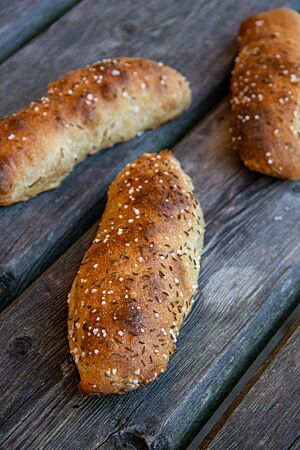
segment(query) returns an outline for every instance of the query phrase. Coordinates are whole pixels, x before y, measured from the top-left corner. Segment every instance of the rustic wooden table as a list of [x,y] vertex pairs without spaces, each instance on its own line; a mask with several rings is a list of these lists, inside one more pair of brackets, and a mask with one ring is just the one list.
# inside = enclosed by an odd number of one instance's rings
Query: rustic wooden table
[[[245,168],[230,147],[228,80],[236,49],[236,35],[239,22],[250,13],[287,4],[281,0],[219,0],[151,0],[138,2],[134,0],[23,0],[0,1],[0,116],[7,115],[43,93],[47,83],[66,72],[104,57],[123,55],[148,57],[172,65],[187,76],[193,91],[193,107],[176,121],[87,159],[56,190],[43,194],[28,202],[0,209],[0,301],[2,312],[0,318],[0,413],[0,447],[7,449],[177,449],[200,444],[195,437],[235,386],[280,326],[300,301],[300,183],[283,182],[252,173]],[[186,171],[192,176],[206,219],[205,247],[198,298],[179,338],[177,354],[172,358],[168,371],[154,383],[142,389],[120,397],[83,398],[77,390],[77,374],[68,354],[66,323],[66,298],[81,259],[92,240],[104,207],[108,185],[123,166],[145,151],[157,151],[167,147],[172,148]],[[284,341],[201,445],[213,449],[300,449],[299,399],[300,395],[300,334],[298,322]],[[287,5],[300,9],[300,0]]]

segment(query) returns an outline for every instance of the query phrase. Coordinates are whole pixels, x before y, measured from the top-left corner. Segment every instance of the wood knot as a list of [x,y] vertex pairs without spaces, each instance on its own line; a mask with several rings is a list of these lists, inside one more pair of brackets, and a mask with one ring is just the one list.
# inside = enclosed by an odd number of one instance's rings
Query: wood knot
[[122,29],[125,35],[129,36],[133,35],[136,31],[137,30],[135,24],[131,22],[126,22],[121,25]]
[[31,348],[32,346],[32,338],[29,336],[22,336],[14,339],[11,343],[8,352],[11,356],[22,356],[26,355]]
[[149,450],[149,446],[146,441],[145,437],[144,437],[139,433],[137,433],[129,431],[124,431],[119,434],[118,444],[118,448],[122,449],[135,450]]
[[300,184],[297,184],[293,186],[292,189],[293,194],[297,195],[298,197],[300,194]]

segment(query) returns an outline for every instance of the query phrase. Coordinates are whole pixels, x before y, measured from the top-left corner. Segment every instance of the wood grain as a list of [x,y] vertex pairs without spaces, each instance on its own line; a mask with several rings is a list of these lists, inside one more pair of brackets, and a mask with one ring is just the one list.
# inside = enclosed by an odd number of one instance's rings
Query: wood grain
[[37,35],[48,26],[55,21],[69,9],[76,4],[79,0],[51,0],[51,3],[47,0],[28,0],[24,1],[16,0],[8,2],[2,1],[0,6],[1,10],[0,21],[0,63],[2,62],[28,41]]
[[174,0],[167,1],[162,8],[159,0],[151,0],[140,5],[128,0],[84,0],[39,36],[3,64],[0,73],[0,114],[4,115],[12,112],[43,93],[46,84],[63,73],[103,57],[122,55],[140,55],[165,62],[183,72],[191,82],[194,100],[192,109],[178,120],[154,132],[150,132],[129,143],[123,144],[87,160],[72,173],[59,189],[42,195],[25,204],[0,209],[0,231],[2,238],[0,242],[0,303],[5,306],[99,218],[104,203],[107,186],[119,170],[129,161],[146,151],[154,151],[174,145],[207,111],[219,99],[223,81],[228,77],[236,49],[236,31],[241,19],[258,9],[274,7],[284,4],[279,0],[255,0],[241,3],[237,9],[235,0],[220,2],[208,0],[178,2]]
[[283,341],[265,364],[264,370],[259,377],[255,376],[245,397],[241,399],[233,412],[220,430],[211,441],[204,444],[200,448],[213,450],[229,448],[242,450],[259,449],[265,449],[280,450],[285,449],[296,450],[300,444],[300,387],[299,383],[300,375],[300,318]]
[[92,449],[98,448],[165,449],[184,448],[228,393],[237,380],[257,355],[278,326],[295,306],[299,297],[300,263],[299,257],[300,239],[296,225],[300,219],[299,183],[280,182],[248,172],[230,148],[228,132],[229,120],[227,99],[209,116],[176,146],[175,154],[184,168],[193,178],[197,194],[203,207],[207,225],[206,240],[198,299],[180,335],[177,354],[172,358],[169,369],[158,381],[145,388],[121,397],[84,398],[79,395],[75,370],[68,356],[66,321],[66,297],[79,264],[96,231],[97,224],[79,240],[2,314],[0,325],[0,355],[2,363],[0,371],[1,419],[1,445],[5,448],[20,448],[49,449],[53,448]]

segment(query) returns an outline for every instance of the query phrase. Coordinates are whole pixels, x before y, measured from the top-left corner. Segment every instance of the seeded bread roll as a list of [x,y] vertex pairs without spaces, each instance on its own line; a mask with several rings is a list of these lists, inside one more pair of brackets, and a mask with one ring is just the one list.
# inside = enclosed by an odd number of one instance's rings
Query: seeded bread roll
[[300,114],[299,110],[300,90],[300,14],[290,9],[284,8],[261,13],[247,19],[241,24],[239,35],[240,41],[240,52],[236,60],[232,76],[231,88],[232,94],[232,113],[233,117],[232,138],[234,145],[246,165],[251,169],[274,177],[290,179],[300,179]]
[[147,129],[155,128],[165,122],[178,116],[190,105],[191,97],[189,87],[183,76],[171,68],[160,63],[139,58],[119,58],[111,60],[103,60],[87,67],[70,73],[50,84],[44,97],[12,115],[0,120],[0,205],[6,205],[31,198],[41,192],[57,187],[72,169],[87,156],[116,143],[130,139]]
[[146,154],[127,166],[117,177],[110,187],[107,205],[96,237],[86,254],[74,281],[69,297],[69,317],[68,324],[70,349],[80,374],[80,391],[85,394],[99,394],[122,393],[142,386],[152,381],[166,369],[169,358],[176,349],[176,338],[185,317],[190,310],[197,286],[204,230],[202,212],[193,192],[192,182],[169,151],[164,151],[159,154]]

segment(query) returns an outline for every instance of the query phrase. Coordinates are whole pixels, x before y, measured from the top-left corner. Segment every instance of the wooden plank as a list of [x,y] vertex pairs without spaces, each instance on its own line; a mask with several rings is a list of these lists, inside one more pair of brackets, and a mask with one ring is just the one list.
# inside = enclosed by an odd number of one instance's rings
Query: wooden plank
[[292,326],[293,326],[300,316],[300,302],[284,322],[280,324],[275,333],[268,341],[262,350],[235,384],[231,391],[229,393],[215,410],[203,427],[199,431],[187,448],[189,450],[199,449],[207,443],[211,441],[211,436],[214,436],[231,413],[239,397],[242,398],[246,391],[246,387],[250,386],[255,374],[258,378],[262,372],[265,364],[268,359],[275,350],[284,340]]
[[237,380],[254,359],[278,326],[295,306],[299,297],[300,263],[300,237],[295,225],[300,221],[299,183],[282,182],[251,173],[245,169],[230,148],[228,132],[229,122],[227,99],[200,125],[176,146],[175,153],[186,171],[192,175],[198,196],[204,209],[207,226],[200,290],[192,312],[180,335],[177,354],[172,358],[169,369],[159,380],[145,388],[121,397],[83,398],[78,394],[76,370],[68,357],[66,322],[66,297],[83,254],[89,245],[95,233],[96,225],[76,243],[2,314],[0,324],[0,355],[2,363],[0,370],[1,420],[1,444],[5,448],[70,448],[74,449],[151,448],[175,449],[184,448],[228,393]]
[[3,2],[0,6],[1,10],[0,21],[0,63],[2,62],[21,47],[28,41],[34,37],[56,20],[80,0],[51,0],[51,3],[47,0],[32,0],[20,1],[14,0],[9,2]]
[[214,436],[201,445],[201,449],[219,450],[228,449],[265,449],[280,450],[285,449],[296,450],[300,445],[300,386],[299,382],[300,376],[300,320],[299,318],[283,341],[270,357],[264,366],[245,389],[236,403],[230,415],[223,424]]
[[[193,108],[180,119],[153,132],[146,133],[134,141],[117,146],[85,161],[67,179],[59,189],[42,195],[26,203],[0,209],[0,233],[2,238],[0,242],[0,303],[4,306],[34,279],[98,218],[104,203],[107,185],[121,168],[140,153],[172,146],[181,136],[185,134],[216,100],[220,93],[217,89],[229,73],[236,47],[236,30],[241,19],[248,14],[261,8],[282,5],[280,0],[255,0],[241,3],[237,9],[235,0],[227,0],[221,3],[209,0],[179,2],[175,0],[167,1],[162,9],[160,0],[145,1],[137,8],[136,3],[129,0],[84,0],[37,38],[1,66],[0,76],[1,114],[9,113],[42,93],[47,82],[67,71],[103,57],[114,56],[122,54],[139,55],[163,61],[174,66],[185,74],[191,82],[194,99]],[[13,95],[18,86],[18,95]]]

